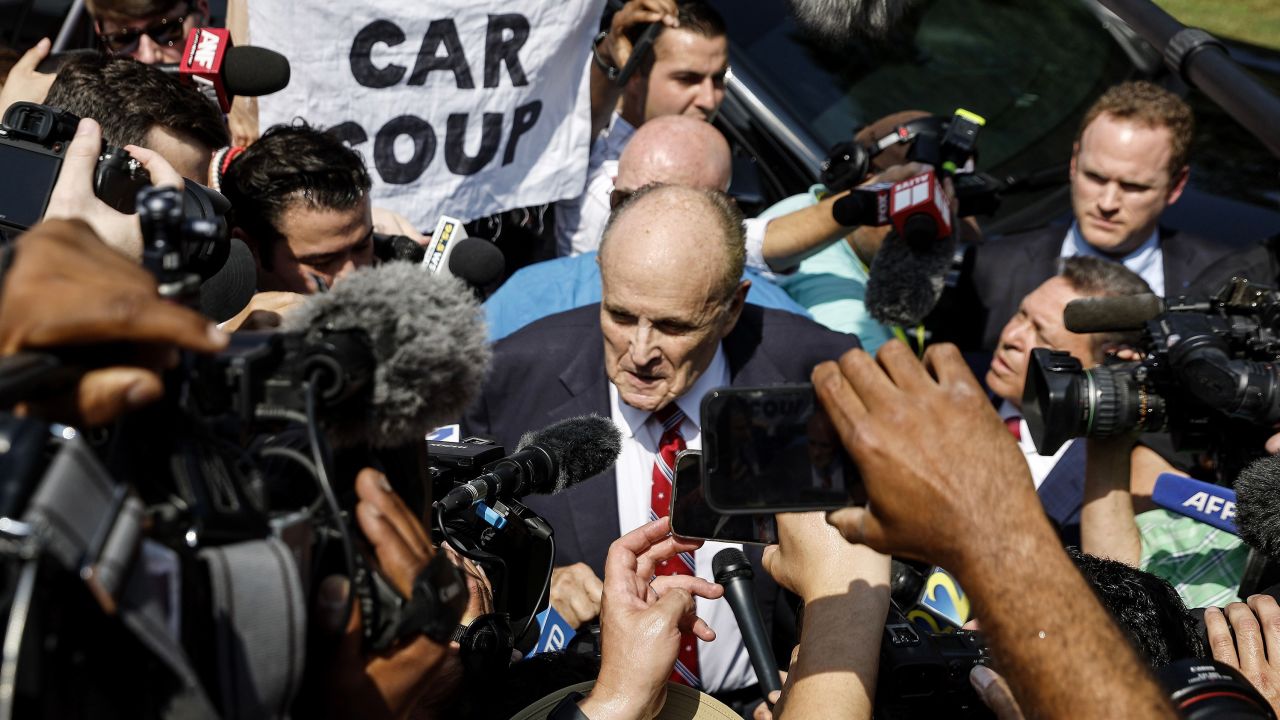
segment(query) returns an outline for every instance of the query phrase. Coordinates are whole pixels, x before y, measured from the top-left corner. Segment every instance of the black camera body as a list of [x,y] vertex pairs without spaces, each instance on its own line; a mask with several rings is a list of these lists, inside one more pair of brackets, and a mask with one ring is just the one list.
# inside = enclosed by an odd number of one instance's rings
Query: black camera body
[[[1141,361],[1111,363],[1087,370],[1069,354],[1040,348],[1033,350],[1023,394],[1023,410],[1039,453],[1051,455],[1068,439],[1076,437],[1106,437],[1132,432],[1169,432],[1177,450],[1209,450],[1219,457],[1219,475],[1228,480],[1246,459],[1259,455],[1269,429],[1280,417],[1280,378],[1275,361],[1280,355],[1280,293],[1236,277],[1205,303],[1180,301],[1164,308],[1164,312],[1142,324]],[[1129,326],[1098,329],[1102,332],[1137,329]]]
[[[66,150],[75,134],[80,118],[69,112],[30,102],[17,102],[9,107],[0,123],[0,165],[5,171],[0,177],[0,232],[11,231],[15,234],[37,223],[43,216],[59,174]],[[106,204],[123,213],[134,213],[137,192],[150,183],[147,170],[121,148],[107,146],[104,141],[94,173],[94,192]]]
[[929,632],[908,620],[895,603],[891,603],[884,629],[876,694],[876,717],[889,719],[926,717],[932,715],[966,718],[990,718],[994,716],[977,695],[969,679],[969,673],[975,665],[990,665],[991,659],[981,632],[966,630],[944,633]]

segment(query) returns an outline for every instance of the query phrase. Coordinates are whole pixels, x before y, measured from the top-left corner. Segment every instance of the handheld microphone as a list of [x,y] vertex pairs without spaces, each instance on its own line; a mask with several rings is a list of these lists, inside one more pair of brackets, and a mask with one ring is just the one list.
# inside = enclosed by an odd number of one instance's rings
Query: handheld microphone
[[1237,512],[1237,494],[1232,489],[1171,473],[1162,473],[1157,477],[1152,494],[1153,502],[1165,509],[1205,523],[1235,535],[1240,535],[1235,520]]
[[274,93],[286,87],[290,79],[291,70],[288,60],[281,54],[264,48],[248,46],[234,47],[229,32],[225,28],[193,28],[189,35],[181,61],[177,64],[158,64],[158,68],[172,74],[202,90],[224,113],[229,112],[232,98],[236,96],[260,96]]
[[832,216],[837,223],[845,227],[868,226],[882,226],[890,223],[889,206],[892,183],[883,182],[853,188],[848,194],[836,200],[832,206]]
[[754,572],[749,560],[741,550],[736,548],[726,548],[716,554],[712,561],[714,581],[724,587],[724,599],[728,602],[738,624],[763,696],[767,700],[772,691],[781,690],[781,684],[773,651],[768,641],[760,611],[755,596],[753,584]]
[[452,512],[501,497],[518,499],[529,494],[553,494],[607,470],[613,464],[621,450],[621,434],[612,421],[597,415],[586,415],[563,420],[541,430],[527,433],[521,438],[516,452],[490,465],[484,474],[449,491],[438,503],[444,512]]
[[923,173],[893,185],[890,194],[889,220],[900,237],[914,249],[923,250],[952,235],[952,217],[949,202],[932,168]]
[[1165,312],[1166,305],[1162,297],[1149,293],[1134,295],[1091,297],[1069,301],[1065,308],[1063,317],[1066,330],[1080,334],[1102,332],[1127,331],[1144,329],[1146,323]]
[[1249,545],[1270,558],[1280,558],[1280,456],[1269,455],[1254,461],[1241,470],[1235,481],[1234,486],[1237,501],[1236,514],[1237,535]]
[[431,428],[453,421],[464,412],[478,392],[488,368],[490,354],[482,312],[471,291],[455,279],[422,272],[418,266],[398,261],[357,270],[345,277],[327,293],[314,295],[285,318],[284,331],[300,331],[318,342],[338,332],[359,331],[367,335],[373,373],[370,400],[360,412],[346,412],[326,419],[326,428],[334,447],[371,446],[391,449],[422,439]]
[[424,268],[431,272],[459,278],[476,287],[484,287],[498,279],[505,270],[505,259],[500,249],[487,239],[469,237],[461,220],[442,215],[436,225],[426,254],[421,263]]

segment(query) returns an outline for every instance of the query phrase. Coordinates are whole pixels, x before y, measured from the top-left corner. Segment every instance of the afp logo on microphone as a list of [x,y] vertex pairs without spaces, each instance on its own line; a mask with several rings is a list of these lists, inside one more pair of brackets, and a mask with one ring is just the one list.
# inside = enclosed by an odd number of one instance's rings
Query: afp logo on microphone
[[192,30],[185,49],[183,66],[194,71],[213,72],[221,65],[221,59],[229,38],[228,32],[224,29],[206,28],[197,28]]

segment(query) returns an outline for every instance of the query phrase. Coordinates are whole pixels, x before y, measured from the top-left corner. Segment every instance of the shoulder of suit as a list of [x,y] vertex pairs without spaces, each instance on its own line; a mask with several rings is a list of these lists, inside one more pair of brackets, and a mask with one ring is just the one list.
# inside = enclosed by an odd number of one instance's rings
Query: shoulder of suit
[[[779,343],[793,347],[811,344],[820,344],[835,347],[853,348],[860,344],[856,336],[831,330],[809,318],[790,312],[748,304],[743,311],[743,315],[739,321],[739,326],[759,326],[766,344]],[[753,316],[758,317],[753,323]]]

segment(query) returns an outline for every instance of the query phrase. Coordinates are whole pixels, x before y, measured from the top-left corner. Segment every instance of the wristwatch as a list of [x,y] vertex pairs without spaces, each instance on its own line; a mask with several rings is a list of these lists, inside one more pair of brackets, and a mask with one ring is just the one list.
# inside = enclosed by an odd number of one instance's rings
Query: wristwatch
[[615,82],[621,72],[619,68],[606,62],[599,53],[598,48],[608,35],[609,30],[604,30],[599,33],[593,41],[592,56],[595,64],[606,76],[610,82]]
[[548,714],[545,720],[591,720],[578,708],[577,703],[586,696],[581,693],[577,692],[569,692]]

